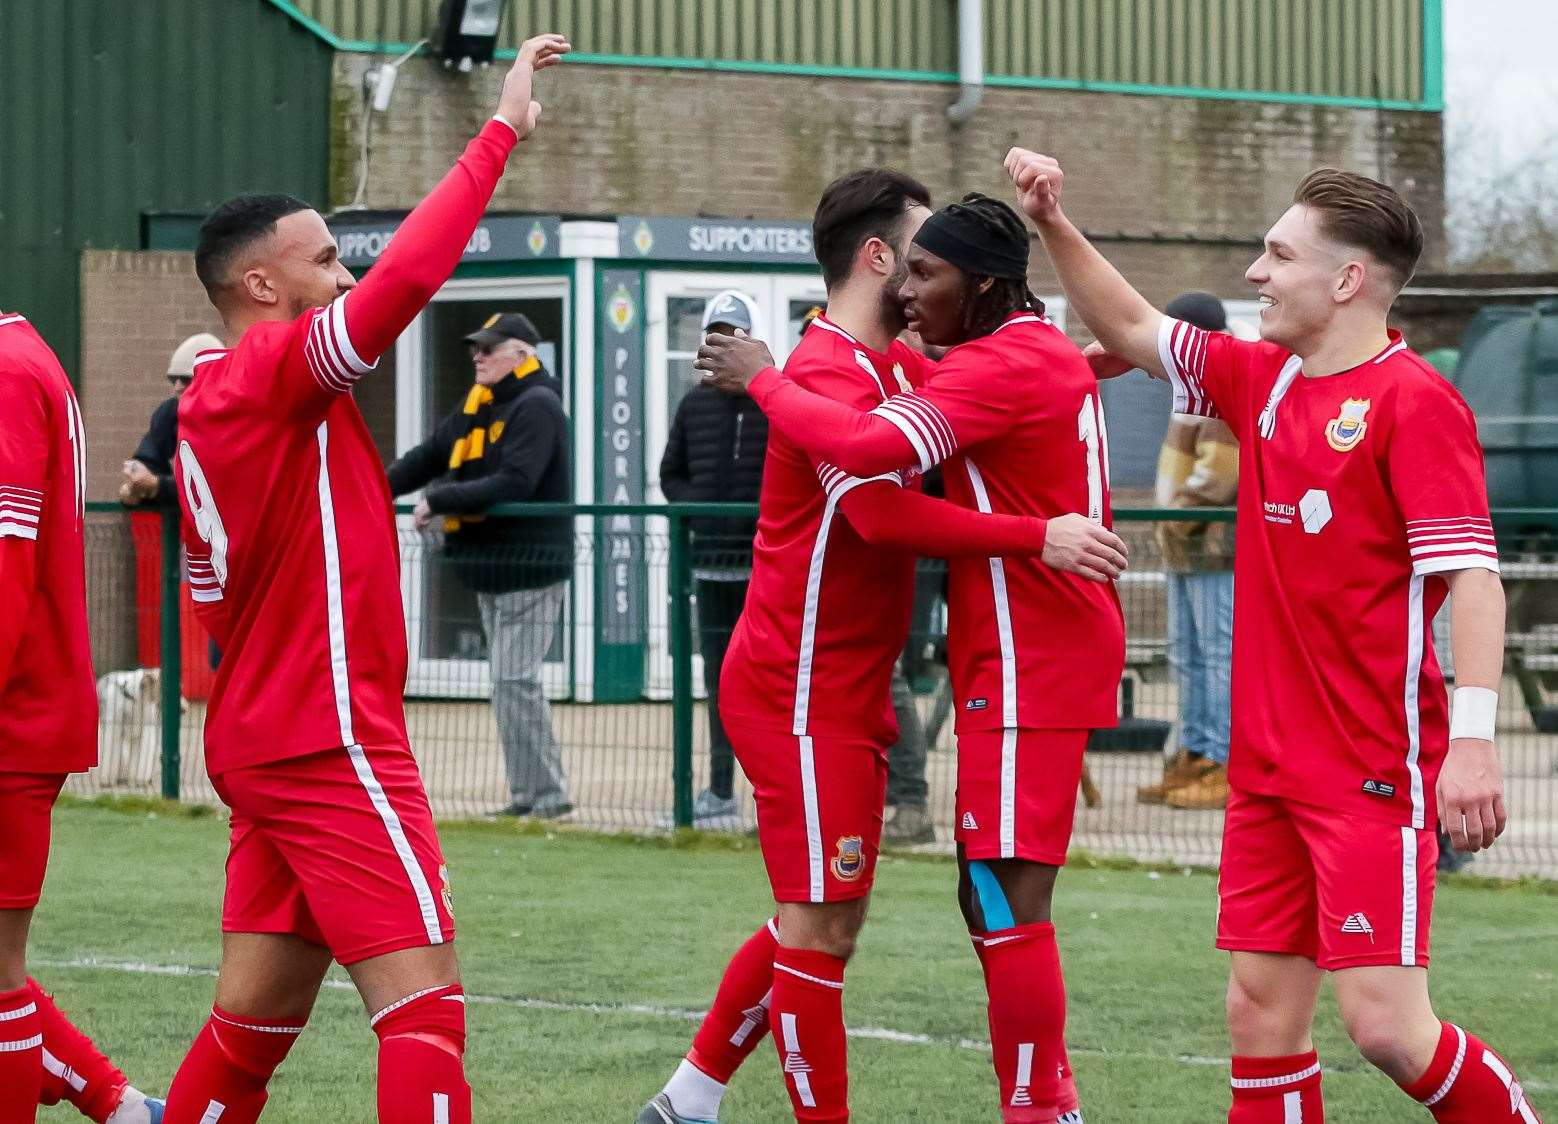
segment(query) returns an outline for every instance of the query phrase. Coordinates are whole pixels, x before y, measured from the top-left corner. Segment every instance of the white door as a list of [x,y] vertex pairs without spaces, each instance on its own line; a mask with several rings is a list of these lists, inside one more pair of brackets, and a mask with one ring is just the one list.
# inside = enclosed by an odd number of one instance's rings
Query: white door
[[[659,271],[648,274],[645,403],[646,501],[665,502],[659,481],[659,465],[678,402],[698,381],[693,362],[702,337],[701,322],[706,300],[724,289],[737,289],[754,299],[762,321],[755,327],[778,363],[783,364],[799,337],[802,318],[809,309],[826,302],[820,275],[677,271]],[[669,648],[668,567],[665,563],[649,566],[648,582],[650,614],[646,693],[660,699],[670,695],[672,673]],[[665,520],[653,519],[645,528],[652,541],[665,542],[669,531]],[[701,693],[701,662],[695,663],[693,681]],[[664,550],[652,550],[651,557],[669,558]]]
[[[563,382],[565,410],[572,398],[568,391],[575,377],[594,377],[568,369],[570,320],[568,285],[564,277],[453,280],[448,282],[397,343],[396,454],[401,455],[426,438],[432,427],[462,399],[473,378],[463,338],[496,311],[519,311],[533,319],[544,340],[538,349],[543,365]],[[409,515],[398,518],[402,545],[402,589],[408,632],[409,661],[407,694],[446,698],[490,697],[491,687],[486,643],[474,597],[442,563],[436,537],[417,532]],[[569,651],[575,641],[572,628],[576,598],[591,595],[592,587],[576,574],[542,674],[543,687],[552,699],[571,694]]]

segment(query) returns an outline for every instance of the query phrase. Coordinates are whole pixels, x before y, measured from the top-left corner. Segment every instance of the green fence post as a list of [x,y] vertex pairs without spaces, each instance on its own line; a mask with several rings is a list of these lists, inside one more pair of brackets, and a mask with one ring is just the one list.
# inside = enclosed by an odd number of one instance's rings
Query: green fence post
[[176,507],[162,512],[162,539],[160,617],[161,713],[162,767],[161,788],[164,798],[176,800],[180,797],[180,749],[182,656],[181,649],[181,553],[179,512]]
[[673,760],[674,822],[681,827],[691,826],[692,819],[693,785],[692,767],[693,713],[691,600],[689,531],[685,517],[673,509],[669,513],[670,541],[669,545],[670,639],[673,676]]

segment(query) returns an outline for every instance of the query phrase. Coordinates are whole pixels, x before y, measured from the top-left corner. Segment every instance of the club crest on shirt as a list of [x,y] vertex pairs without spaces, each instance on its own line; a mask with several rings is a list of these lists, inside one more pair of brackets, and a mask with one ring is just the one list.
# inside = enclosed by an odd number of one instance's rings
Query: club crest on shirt
[[449,880],[448,868],[445,863],[439,867],[438,873],[441,884],[441,897],[447,912],[452,920],[454,915],[452,891]]
[[860,877],[864,869],[863,842],[861,835],[841,836],[836,842],[836,853],[831,862],[831,869],[836,878],[844,882],[853,882]]
[[1365,418],[1371,406],[1371,400],[1350,398],[1342,403],[1338,416],[1328,421],[1325,432],[1328,443],[1335,451],[1348,452],[1362,440],[1367,428]]
[[911,393],[913,389],[907,378],[903,367],[901,363],[894,363],[892,369],[892,373],[899,389],[903,393]]

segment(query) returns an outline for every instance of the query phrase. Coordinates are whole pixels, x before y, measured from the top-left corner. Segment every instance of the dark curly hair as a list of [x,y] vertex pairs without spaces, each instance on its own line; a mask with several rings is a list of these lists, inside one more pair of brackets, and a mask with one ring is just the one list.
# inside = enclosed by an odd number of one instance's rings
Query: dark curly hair
[[[986,277],[965,271],[962,324],[964,339],[971,339],[991,333],[1014,312],[1028,310],[1043,316],[1045,305],[1029,288],[1025,280]],[[1021,244],[1025,255],[1029,242],[1027,228],[1012,208],[997,200],[976,192],[967,195],[958,203],[950,204],[944,209],[949,213],[978,225],[992,238]],[[989,288],[981,292],[980,285],[987,280],[991,281]]]

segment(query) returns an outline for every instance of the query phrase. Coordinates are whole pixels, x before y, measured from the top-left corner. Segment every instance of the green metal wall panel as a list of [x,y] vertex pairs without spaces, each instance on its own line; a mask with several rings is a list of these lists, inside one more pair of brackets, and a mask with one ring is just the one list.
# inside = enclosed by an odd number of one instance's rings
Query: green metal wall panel
[[79,357],[79,258],[82,248],[138,248],[143,211],[203,210],[239,191],[287,191],[324,203],[327,182],[331,51],[319,38],[262,0],[137,0],[133,3],[103,3],[98,0],[55,0],[49,3],[5,4],[5,33],[0,35],[0,106],[7,124],[7,154],[0,158],[0,307],[25,311],[75,373]]
[[1066,80],[1085,85],[1106,84],[1402,102],[1425,102],[1424,45],[1429,33],[1425,0],[1121,0],[986,0],[986,67],[992,75],[1013,79]]
[[[997,84],[1383,105],[1398,108],[1439,108],[1442,95],[1439,0],[986,0],[986,68]],[[501,49],[511,51],[528,31],[553,27],[569,34],[582,61],[769,69],[952,80],[957,65],[956,0],[541,0],[508,0]],[[432,31],[440,0],[269,0],[321,29],[336,48],[350,50],[400,50]]]

